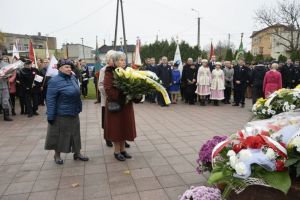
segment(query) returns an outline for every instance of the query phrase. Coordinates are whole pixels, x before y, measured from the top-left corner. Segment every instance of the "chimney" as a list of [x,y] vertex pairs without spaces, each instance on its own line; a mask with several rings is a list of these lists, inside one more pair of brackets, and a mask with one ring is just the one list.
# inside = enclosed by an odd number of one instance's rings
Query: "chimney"
[[106,43],[105,39],[103,41],[105,46],[105,41]]
[[41,36],[41,32],[38,32],[38,36]]

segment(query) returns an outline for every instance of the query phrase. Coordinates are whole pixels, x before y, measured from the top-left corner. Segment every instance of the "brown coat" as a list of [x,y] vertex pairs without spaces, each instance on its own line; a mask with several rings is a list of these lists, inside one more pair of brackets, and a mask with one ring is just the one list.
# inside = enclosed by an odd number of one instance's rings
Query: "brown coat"
[[104,138],[111,141],[115,142],[119,142],[127,140],[128,141],[133,141],[136,136],[136,128],[135,123],[134,112],[132,102],[130,102],[124,105],[125,97],[120,90],[117,89],[113,84],[114,79],[113,74],[114,67],[107,67],[105,71],[104,83],[104,87],[107,98],[107,102],[112,101],[116,101],[122,105],[122,110],[119,112],[109,112],[106,105],[105,111],[105,115]]

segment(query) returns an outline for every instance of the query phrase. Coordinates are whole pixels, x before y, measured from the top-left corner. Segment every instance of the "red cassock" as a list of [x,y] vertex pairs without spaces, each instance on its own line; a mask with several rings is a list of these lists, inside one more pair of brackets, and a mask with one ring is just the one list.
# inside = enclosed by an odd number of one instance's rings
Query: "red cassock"
[[263,89],[265,97],[266,98],[268,98],[271,94],[277,90],[282,88],[282,80],[281,73],[277,71],[268,71],[265,76],[264,79],[263,85]]
[[[136,136],[136,130],[134,113],[132,101],[122,106],[122,110],[119,112],[109,112],[106,105],[105,111],[104,134],[104,138],[113,142],[129,141],[133,141]],[[109,100],[115,102],[124,103],[125,96],[123,95],[121,91],[116,88],[113,83],[114,79],[113,74],[114,67],[107,67],[105,72],[104,81],[104,87],[107,97],[107,101]]]

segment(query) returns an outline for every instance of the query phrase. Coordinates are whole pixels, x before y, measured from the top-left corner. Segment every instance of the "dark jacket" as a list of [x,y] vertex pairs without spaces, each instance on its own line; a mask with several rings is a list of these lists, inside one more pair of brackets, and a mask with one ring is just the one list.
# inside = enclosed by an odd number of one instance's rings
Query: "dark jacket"
[[291,85],[294,80],[294,76],[295,70],[293,65],[291,64],[292,65],[287,66],[289,65],[284,65],[281,71],[283,83],[284,87],[291,87]]
[[266,67],[264,65],[260,64],[258,64],[253,70],[251,78],[251,83],[253,86],[254,87],[258,87],[256,88],[261,87],[261,88],[263,87],[263,83],[264,77],[267,71]]
[[167,65],[165,67],[162,63],[160,66],[159,64],[157,71],[157,75],[161,80],[163,84],[164,87],[166,88],[170,87],[170,86],[172,83],[172,73],[171,66]]
[[155,65],[148,65],[146,68],[146,70],[148,70],[152,72],[157,74],[157,66]]
[[[190,65],[185,65],[182,72],[182,76],[181,80],[183,85],[186,86],[191,85],[191,82],[194,78],[196,81],[197,77],[197,68],[195,68],[197,67],[193,68],[192,69]],[[195,82],[194,84],[196,84]]]
[[234,72],[233,81],[235,86],[236,84],[237,86],[236,81],[240,81],[242,83],[240,84],[237,85],[245,86],[246,86],[249,81],[249,70],[251,70],[247,67],[245,66],[239,67],[241,66],[237,65],[234,68]]
[[40,75],[38,69],[34,68],[25,68],[25,67],[20,70],[18,80],[19,78],[21,89],[25,92],[29,92],[38,93],[40,90],[41,84],[43,84],[36,81],[34,81],[35,75]]
[[46,95],[47,109],[47,114],[48,120],[54,120],[56,116],[75,116],[79,114],[82,110],[82,103],[80,97],[80,89],[77,80],[74,75],[67,75],[60,72],[57,76],[51,78],[48,84],[47,97]]

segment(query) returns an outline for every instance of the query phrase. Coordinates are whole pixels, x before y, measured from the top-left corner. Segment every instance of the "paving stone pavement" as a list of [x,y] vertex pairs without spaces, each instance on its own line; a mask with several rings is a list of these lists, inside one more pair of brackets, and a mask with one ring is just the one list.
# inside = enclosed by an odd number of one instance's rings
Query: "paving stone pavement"
[[[251,118],[250,107],[241,108],[224,105],[217,107],[210,105],[205,107],[185,105],[180,103],[169,107],[161,107],[157,105],[145,103],[134,105],[138,136],[128,151],[134,158],[121,163],[113,158],[113,149],[106,147],[100,123],[101,119],[100,107],[91,100],[83,100],[83,111],[80,115],[81,123],[82,152],[90,157],[90,162],[72,161],[72,154],[62,154],[66,164],[60,166],[55,164],[53,160],[53,151],[45,151],[44,147],[47,125],[45,113],[45,107],[40,107],[39,111],[40,115],[30,118],[19,115],[15,116],[13,122],[4,122],[1,115],[0,124],[0,200],[12,199],[23,200],[83,200],[177,200],[179,195],[192,185],[206,185],[206,175],[198,175],[195,170],[198,151],[203,142],[215,135],[220,134],[224,135],[233,133],[244,125]],[[79,183],[75,188],[71,185],[75,183]],[[248,99],[247,105],[251,104]]]

